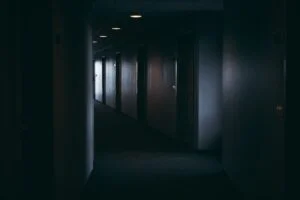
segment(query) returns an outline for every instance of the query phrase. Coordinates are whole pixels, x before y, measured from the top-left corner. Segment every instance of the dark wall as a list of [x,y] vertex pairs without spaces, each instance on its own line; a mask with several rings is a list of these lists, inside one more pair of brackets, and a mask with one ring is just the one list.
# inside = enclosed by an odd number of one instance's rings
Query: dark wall
[[[79,26],[79,32],[68,28],[73,25],[63,26],[55,20],[62,15],[52,15],[52,1],[40,1],[31,0],[27,1],[9,1],[9,8],[4,10],[5,17],[3,25],[5,36],[0,38],[9,56],[4,56],[1,62],[1,77],[4,95],[1,96],[1,119],[6,119],[1,121],[1,175],[1,184],[0,199],[17,199],[22,198],[37,199],[43,195],[43,199],[54,199],[55,186],[60,187],[63,179],[65,184],[63,190],[67,188],[77,197],[76,190],[82,186],[91,166],[87,160],[92,161],[92,152],[87,146],[93,147],[90,138],[92,118],[92,89],[92,81],[92,68],[79,69],[85,61],[89,62],[93,59],[86,54],[92,55],[83,41],[89,40],[83,26]],[[65,46],[65,40],[54,34],[54,29],[58,35],[62,33],[62,26],[68,36],[75,34],[68,40],[72,42]],[[58,47],[62,41],[64,48],[53,48],[57,43]],[[72,41],[79,41],[80,48]],[[83,52],[70,51],[70,49],[76,49]],[[5,2],[0,5],[7,8]],[[66,66],[66,60],[71,62]],[[83,58],[79,62],[76,58]],[[69,60],[73,57],[73,62]],[[74,125],[74,129],[69,128]]]
[[21,68],[22,92],[22,105],[21,116],[22,127],[19,127],[19,130],[22,134],[22,163],[24,179],[23,185],[25,198],[35,198],[40,195],[45,195],[45,199],[52,199],[52,195],[54,190],[54,180],[53,159],[54,155],[53,134],[53,72],[53,45],[52,41],[53,37],[52,18],[52,14],[50,8],[51,0],[42,2],[34,1],[20,2],[20,21],[21,25],[20,34],[20,55],[19,59]]
[[148,70],[147,107],[147,121],[149,125],[173,137],[176,131],[176,90],[174,89],[175,83],[175,79],[176,43],[176,39],[171,39],[158,37],[156,40],[151,41],[148,45],[148,52],[147,56],[148,64]]
[[283,113],[285,108],[284,101],[284,41],[282,37],[284,33],[283,24],[283,1],[258,1],[244,2],[229,0],[225,2],[225,31],[224,35],[223,84],[224,130],[223,141],[223,159],[224,167],[235,183],[239,186],[249,199],[283,199],[284,179],[284,124]]
[[[55,176],[55,199],[77,199],[93,168],[93,142],[93,77],[92,48],[92,33],[83,13],[83,2],[75,1],[71,8],[68,3],[63,1],[55,1],[53,4],[53,32],[55,37],[52,44],[53,50],[53,67],[50,74],[53,74],[53,93],[48,92],[53,100],[53,115],[54,137],[53,145],[54,149],[54,163],[50,166],[54,168]],[[43,106],[38,109],[42,110]],[[39,64],[43,63],[42,60]]]
[[137,57],[138,49],[134,46],[130,46],[128,45],[127,47],[122,49],[121,54],[121,70],[122,68],[121,75],[122,105],[122,112],[134,118],[137,118]]
[[21,158],[21,130],[20,132],[21,124],[21,100],[22,102],[21,93],[22,85],[20,77],[21,74],[20,57],[19,51],[20,47],[19,39],[20,35],[20,13],[18,1],[7,1],[1,1],[1,16],[0,20],[3,28],[2,28],[0,40],[1,44],[1,50],[2,54],[0,68],[1,79],[0,118],[1,118],[0,125],[0,155],[1,159],[0,174],[0,184],[2,187],[0,191],[0,199],[19,199],[22,195],[21,191],[23,164]]

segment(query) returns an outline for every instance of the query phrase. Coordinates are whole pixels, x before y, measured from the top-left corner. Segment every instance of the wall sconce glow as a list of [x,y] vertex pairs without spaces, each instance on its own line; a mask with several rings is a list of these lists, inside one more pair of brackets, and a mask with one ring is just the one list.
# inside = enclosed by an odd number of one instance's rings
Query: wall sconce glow
[[121,28],[119,27],[112,27],[112,30],[121,30]]
[[98,42],[94,40],[93,43],[93,44],[97,44]]
[[136,14],[130,15],[131,18],[136,18],[134,19],[142,18],[142,15]]
[[103,38],[107,38],[107,36],[105,35],[101,35],[98,37]]

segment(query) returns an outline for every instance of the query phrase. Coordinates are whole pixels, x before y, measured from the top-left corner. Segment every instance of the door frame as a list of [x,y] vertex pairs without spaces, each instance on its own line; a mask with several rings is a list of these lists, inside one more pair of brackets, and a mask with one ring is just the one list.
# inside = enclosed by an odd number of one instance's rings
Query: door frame
[[[196,45],[196,38],[194,33],[191,33],[191,35],[180,35],[177,39],[177,69],[176,98],[176,130],[178,139],[186,143],[190,146],[195,147],[197,146],[197,132],[196,134],[198,117],[196,112],[198,108],[197,100],[197,86],[196,88],[197,80],[197,70],[196,63],[198,56]],[[189,71],[187,67],[182,67],[182,63],[180,51],[180,46],[181,41],[185,46],[188,37],[190,41],[191,54],[192,60],[191,68]],[[192,91],[188,91],[190,86],[192,86]],[[188,135],[183,131],[188,129]],[[187,119],[183,125],[182,123],[184,119]],[[192,93],[192,96],[188,96]],[[183,97],[187,97],[186,99]]]
[[104,56],[101,57],[102,69],[102,103],[105,104],[106,104],[106,57]]

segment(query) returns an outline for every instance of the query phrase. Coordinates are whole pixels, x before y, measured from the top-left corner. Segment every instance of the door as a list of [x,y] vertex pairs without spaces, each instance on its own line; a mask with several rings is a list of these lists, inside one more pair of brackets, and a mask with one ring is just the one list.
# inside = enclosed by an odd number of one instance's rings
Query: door
[[169,37],[164,35],[154,38],[149,45],[148,50],[147,57],[148,63],[147,62],[148,74],[147,72],[148,79],[148,83],[147,96],[148,100],[147,107],[147,121],[150,126],[171,137],[174,137],[176,134],[176,93],[174,89],[175,79],[175,69],[176,67],[174,59],[176,55],[176,42],[175,38]]
[[[285,143],[284,139],[285,135],[284,127],[285,123],[285,85],[286,57],[285,44],[286,46],[285,13],[285,1],[281,0],[276,0],[269,4],[270,6],[265,13],[266,17],[266,22],[264,39],[266,50],[264,64],[266,66],[263,71],[265,76],[263,86],[266,90],[264,105],[266,111],[271,111],[269,112],[265,112],[264,117],[265,123],[262,127],[265,133],[260,146],[260,152],[259,166],[263,166],[259,169],[260,177],[262,177],[261,183],[264,184],[261,194],[266,192],[275,196],[271,199],[284,199],[285,181],[285,158],[284,153]],[[276,197],[273,192],[274,188],[276,191]],[[267,180],[273,184],[268,184]],[[272,133],[272,135],[266,134],[267,133]]]
[[[225,22],[223,50],[223,122],[223,164],[232,177],[236,177],[234,181],[239,182],[241,188],[250,199],[284,199],[285,175],[284,137],[285,139],[284,124],[285,96],[285,80],[284,76],[285,66],[285,30],[284,1],[280,0],[273,1],[269,0],[263,2],[257,1],[240,4],[233,3],[228,5],[225,14]],[[254,8],[256,11],[252,12]]]
[[101,102],[103,101],[103,89],[102,76],[103,78],[102,69],[102,60],[96,59],[94,62],[94,90],[95,100]]

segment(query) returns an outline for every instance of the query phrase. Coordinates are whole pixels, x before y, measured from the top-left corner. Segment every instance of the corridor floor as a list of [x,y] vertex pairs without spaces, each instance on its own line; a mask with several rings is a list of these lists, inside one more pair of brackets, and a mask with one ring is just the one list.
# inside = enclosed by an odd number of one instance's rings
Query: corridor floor
[[211,155],[195,152],[181,144],[171,140],[156,132],[140,125],[134,120],[126,116],[117,113],[112,109],[99,103],[95,103],[95,157],[94,170],[83,194],[82,199],[90,200],[95,199],[181,199],[195,198],[205,200],[216,199],[242,199],[240,195],[235,189],[224,172],[221,164]]

